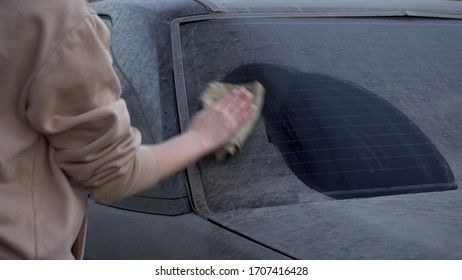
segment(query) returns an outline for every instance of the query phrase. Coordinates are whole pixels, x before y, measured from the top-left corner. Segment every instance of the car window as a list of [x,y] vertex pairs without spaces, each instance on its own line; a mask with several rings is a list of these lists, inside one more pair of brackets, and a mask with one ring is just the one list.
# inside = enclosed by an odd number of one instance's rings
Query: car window
[[[199,163],[199,173],[206,200],[212,211],[225,211],[237,208],[247,208],[339,198],[364,197],[379,195],[454,189],[456,184],[448,158],[455,164],[451,151],[454,147],[442,145],[446,141],[432,126],[454,127],[456,119],[442,122],[434,116],[457,112],[455,108],[443,111],[449,100],[461,103],[456,88],[462,85],[454,71],[461,74],[460,60],[462,37],[460,22],[446,20],[257,18],[211,20],[189,23],[181,25],[181,38],[186,91],[190,112],[196,112],[201,106],[198,97],[208,82],[216,80],[238,83],[258,80],[265,86],[267,93],[262,118],[249,142],[238,156],[217,164],[211,156]],[[446,83],[434,83],[439,79],[443,79]],[[445,105],[434,105],[443,100]]]

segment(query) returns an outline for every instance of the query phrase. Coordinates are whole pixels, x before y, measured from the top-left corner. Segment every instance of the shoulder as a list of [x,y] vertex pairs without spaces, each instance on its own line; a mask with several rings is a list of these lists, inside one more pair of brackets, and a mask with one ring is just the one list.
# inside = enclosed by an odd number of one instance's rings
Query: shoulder
[[79,16],[86,15],[92,12],[91,8],[86,0],[39,0],[41,1],[33,0],[16,0],[14,1],[0,1],[0,2],[17,10],[18,14],[34,15],[40,17],[46,17],[50,15],[53,15],[57,16],[62,15],[70,15]]
[[8,17],[12,20],[25,27],[32,27],[42,35],[56,38],[63,37],[68,32],[83,21],[88,17],[95,14],[86,0],[16,0],[12,1],[0,1],[0,5],[4,5],[7,7],[1,7],[10,11]]
[[[11,2],[10,6],[11,12],[9,16],[10,20],[19,28],[16,30],[23,30],[19,36],[28,38],[29,43],[35,47],[37,58],[37,66],[42,65],[70,34],[84,23],[88,21],[95,21],[96,15],[86,0],[15,0],[13,1],[0,1],[0,3],[5,2]],[[87,31],[92,33],[92,30]]]

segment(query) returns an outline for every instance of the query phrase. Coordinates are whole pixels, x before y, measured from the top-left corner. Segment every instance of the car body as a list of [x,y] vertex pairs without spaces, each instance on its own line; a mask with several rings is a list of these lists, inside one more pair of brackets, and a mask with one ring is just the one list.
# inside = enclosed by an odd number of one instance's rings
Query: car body
[[[144,143],[158,143],[186,130],[191,115],[200,108],[199,95],[209,81],[220,80],[239,83],[239,66],[248,65],[265,80],[268,91],[263,117],[250,140],[237,156],[220,163],[209,157],[164,181],[154,188],[111,206],[89,202],[89,223],[85,258],[90,259],[460,259],[462,255],[462,193],[457,187],[462,180],[462,3],[455,1],[430,0],[420,1],[322,1],[129,0],[107,0],[91,4],[111,31],[111,54],[134,125],[141,130]],[[365,143],[359,153],[386,154],[390,146],[411,146],[405,150],[393,150],[397,155],[371,158],[365,155],[358,161],[337,158],[344,154],[333,151],[350,149],[344,140],[330,143],[332,158],[310,162],[308,170],[320,168],[316,173],[298,174],[290,158],[277,143],[279,129],[271,135],[269,105],[287,98],[287,94],[277,94],[279,83],[264,71],[276,65],[279,73],[302,73],[305,79],[319,80],[351,90],[352,96],[331,95],[329,102],[340,102],[344,97],[357,103],[339,103],[329,115],[345,109],[350,115],[338,119],[343,127],[321,121],[333,116],[318,117],[323,109],[297,101],[289,111],[302,110],[302,114],[312,114],[316,127],[304,127],[307,122],[292,131],[308,130],[334,137],[345,125],[369,127],[380,132],[365,137],[358,128],[352,137]],[[346,173],[358,174],[350,178],[344,174],[338,180],[348,181],[353,191],[331,193],[323,190],[324,184],[330,185],[334,174],[325,163],[332,161]],[[388,133],[373,121],[381,107],[399,120],[386,117]],[[403,151],[417,159],[418,167],[392,159],[403,157]],[[309,140],[309,150],[326,145],[327,136]],[[371,106],[368,102],[377,102],[365,118],[359,107]],[[356,184],[373,185],[364,192],[354,190]],[[323,88],[313,100],[318,100],[332,88]],[[365,165],[367,170],[347,169],[356,164]],[[281,118],[292,118],[282,128],[294,125],[293,116],[285,115]],[[295,164],[305,164],[298,151]],[[429,145],[427,153],[419,145]],[[397,129],[403,122],[410,127]],[[388,182],[399,180],[393,187]],[[377,191],[376,185],[385,185]]]

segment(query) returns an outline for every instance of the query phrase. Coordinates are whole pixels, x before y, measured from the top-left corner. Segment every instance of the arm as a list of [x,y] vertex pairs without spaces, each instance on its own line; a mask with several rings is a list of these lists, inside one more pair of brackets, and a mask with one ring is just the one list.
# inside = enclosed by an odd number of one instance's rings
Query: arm
[[116,202],[127,196],[143,191],[154,186],[157,182],[182,169],[217,148],[227,140],[252,110],[250,98],[245,92],[229,94],[211,108],[199,112],[193,119],[187,132],[163,143],[155,145],[141,145],[141,134],[130,126],[130,119],[125,103],[120,97],[120,85],[116,75],[112,68],[112,62],[108,52],[109,35],[104,25],[95,15],[91,15],[64,38],[33,78],[28,92],[26,113],[32,127],[47,140],[51,153],[51,160],[70,178],[92,194],[96,201],[106,203]]
[[155,164],[148,165],[141,170],[133,185],[124,196],[132,195],[153,187],[160,181],[185,168],[189,165],[194,163],[223,145],[231,138],[240,126],[243,123],[255,113],[257,109],[252,102],[253,97],[245,88],[240,91],[230,92],[224,96],[214,105],[197,113],[192,119],[190,126],[184,133],[158,144],[141,146],[139,153],[144,160],[140,162],[155,162]]
[[230,138],[243,122],[245,122],[251,115],[255,113],[256,109],[252,102],[252,95],[244,89],[241,91],[230,92],[209,109],[205,109],[201,111],[193,117],[190,127],[186,132],[163,143],[149,147],[154,154],[156,154],[159,162],[159,179],[161,180],[181,170],[222,146]]

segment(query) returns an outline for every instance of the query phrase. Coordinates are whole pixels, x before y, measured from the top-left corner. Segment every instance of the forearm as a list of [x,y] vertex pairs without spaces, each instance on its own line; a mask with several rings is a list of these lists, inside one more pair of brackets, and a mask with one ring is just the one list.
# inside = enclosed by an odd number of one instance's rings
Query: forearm
[[142,191],[149,187],[194,163],[223,145],[229,139],[242,123],[252,115],[256,110],[252,104],[252,96],[244,91],[237,91],[224,97],[212,107],[202,110],[193,116],[189,129],[185,132],[164,142],[158,144],[143,146],[148,150],[141,153],[146,163],[150,159],[149,154],[154,158],[157,163],[155,164],[156,170],[152,170],[154,176],[145,176],[149,170],[145,170],[153,164],[143,165],[140,172],[139,181],[134,188],[130,189],[129,195]]
[[159,164],[159,181],[164,179],[196,162],[209,153],[212,152],[212,147],[205,147],[195,132],[189,129],[187,132],[172,138],[162,143],[148,146],[155,155],[156,153]]

